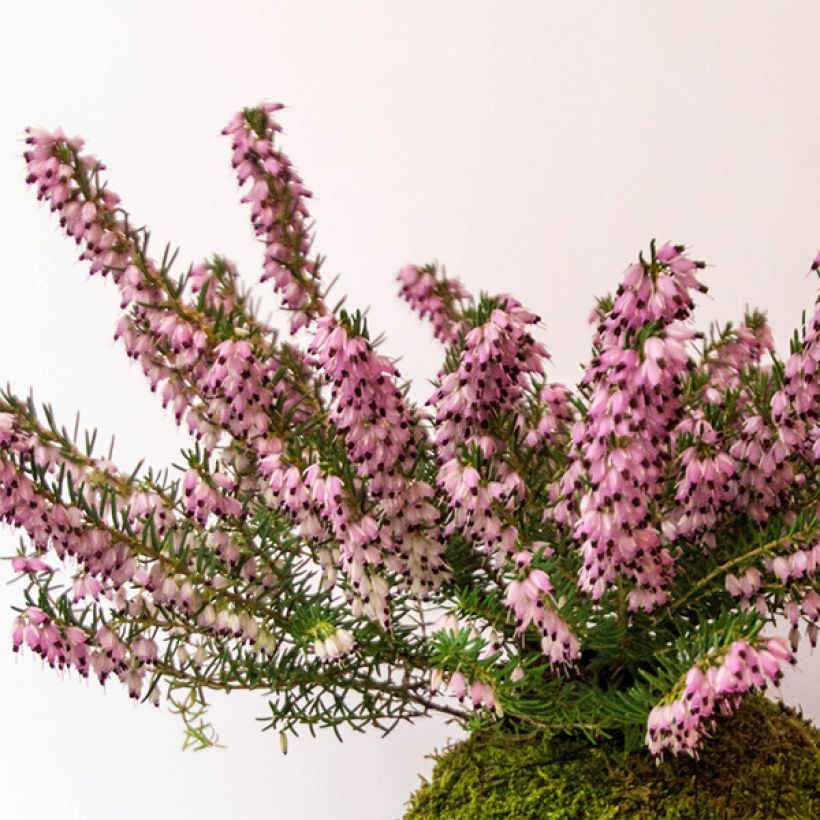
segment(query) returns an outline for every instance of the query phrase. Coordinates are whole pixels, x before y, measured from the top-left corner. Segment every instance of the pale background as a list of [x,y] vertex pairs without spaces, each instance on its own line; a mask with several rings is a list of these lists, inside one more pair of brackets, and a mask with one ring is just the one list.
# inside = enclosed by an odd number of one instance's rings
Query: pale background
[[[81,407],[84,422],[118,438],[114,457],[125,467],[144,455],[156,465],[170,461],[182,439],[112,339],[117,302],[113,287],[87,277],[71,246],[23,184],[21,131],[28,123],[80,132],[108,165],[111,184],[137,220],[151,224],[155,243],[176,242],[186,263],[217,250],[236,260],[249,281],[258,277],[261,257],[231,175],[228,143],[216,135],[235,109],[267,98],[283,101],[287,149],[316,195],[317,246],[355,305],[370,305],[372,326],[388,331],[387,352],[404,355],[403,373],[418,380],[417,398],[438,365],[438,348],[395,296],[394,273],[405,262],[438,259],[472,289],[509,290],[542,314],[556,379],[575,380],[590,337],[585,321],[594,296],[612,288],[623,268],[652,237],[690,243],[696,255],[713,263],[706,276],[712,295],[700,302],[699,323],[740,317],[745,305],[767,307],[780,349],[817,288],[805,272],[820,244],[820,7],[815,3],[529,3],[143,2],[135,3],[6,3],[2,12],[0,128],[0,379],[53,403],[66,424]],[[419,773],[430,771],[424,755],[453,734],[452,728],[433,721],[399,730],[389,738],[350,735],[342,746],[329,734],[293,742],[287,759],[279,755],[277,737],[260,733],[252,718],[265,712],[258,697],[218,699],[212,713],[228,750],[182,754],[180,726],[163,710],[133,706],[121,689],[61,679],[29,657],[15,661],[7,637],[19,589],[1,583],[0,608],[0,818],[126,818],[396,818]],[[813,688],[819,662],[802,654],[803,672],[790,675],[784,696],[820,719],[820,700]],[[12,553],[17,538],[4,529],[0,552]]]

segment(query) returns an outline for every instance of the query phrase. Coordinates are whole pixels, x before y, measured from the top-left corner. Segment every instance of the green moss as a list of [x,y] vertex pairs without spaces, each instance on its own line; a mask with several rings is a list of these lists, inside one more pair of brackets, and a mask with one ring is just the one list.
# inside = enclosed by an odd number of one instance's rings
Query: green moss
[[738,712],[720,722],[714,736],[704,746],[698,759],[683,756],[657,764],[646,751],[626,754],[612,742],[594,745],[573,736],[537,734],[520,735],[499,731],[477,734],[439,754],[431,783],[424,782],[410,800],[406,820],[491,820],[495,818],[594,818],[598,820],[619,817],[644,818],[800,818],[820,817],[820,731],[793,712],[762,697],[749,698]]

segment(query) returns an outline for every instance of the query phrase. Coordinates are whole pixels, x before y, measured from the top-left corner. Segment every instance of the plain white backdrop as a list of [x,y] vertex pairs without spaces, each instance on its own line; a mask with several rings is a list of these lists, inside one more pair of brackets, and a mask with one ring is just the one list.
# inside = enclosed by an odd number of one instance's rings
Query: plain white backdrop
[[[394,274],[402,264],[438,259],[473,290],[510,291],[542,315],[555,378],[574,383],[589,346],[586,318],[595,296],[613,288],[622,270],[652,238],[687,243],[707,262],[710,296],[699,301],[698,324],[741,317],[746,304],[766,308],[781,350],[817,288],[805,273],[820,244],[820,5],[807,3],[301,2],[144,2],[6,3],[0,37],[0,380],[53,405],[67,424],[81,408],[83,422],[117,438],[114,459],[127,468],[143,455],[154,465],[170,463],[183,440],[112,338],[118,303],[111,285],[88,278],[72,247],[23,183],[21,130],[30,123],[80,133],[109,167],[109,180],[137,221],[150,223],[156,244],[177,243],[183,264],[217,251],[235,260],[249,283],[259,276],[261,257],[231,175],[228,144],[217,133],[235,110],[265,98],[284,101],[285,146],[315,194],[316,244],[352,305],[371,306],[370,325],[388,333],[387,352],[404,356],[401,367],[421,398],[439,363],[439,348],[396,298]],[[279,755],[277,737],[260,733],[252,718],[265,713],[263,698],[216,698],[212,714],[228,750],[183,754],[181,729],[170,713],[130,703],[121,688],[61,679],[29,657],[16,660],[6,639],[0,641],[0,818],[239,818],[395,818],[429,762],[423,756],[458,733],[435,721],[398,730],[388,738],[349,735],[342,746],[329,734],[293,742],[287,759]],[[817,659],[805,654],[784,688],[786,699],[818,720]],[[0,636],[8,636],[18,592],[7,564],[0,564]],[[3,530],[0,552],[13,553],[17,535]]]

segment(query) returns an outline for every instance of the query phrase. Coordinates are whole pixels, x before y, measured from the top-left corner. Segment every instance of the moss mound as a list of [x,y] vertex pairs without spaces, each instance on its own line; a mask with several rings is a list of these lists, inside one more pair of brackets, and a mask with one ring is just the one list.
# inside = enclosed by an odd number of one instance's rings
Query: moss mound
[[626,754],[613,743],[592,744],[568,735],[516,735],[499,731],[477,734],[437,755],[431,783],[424,782],[410,800],[406,820],[520,818],[644,818],[800,818],[820,817],[820,731],[792,711],[761,697],[749,698],[738,712],[720,722],[714,736],[704,745],[698,760],[683,756],[657,764],[645,750]]

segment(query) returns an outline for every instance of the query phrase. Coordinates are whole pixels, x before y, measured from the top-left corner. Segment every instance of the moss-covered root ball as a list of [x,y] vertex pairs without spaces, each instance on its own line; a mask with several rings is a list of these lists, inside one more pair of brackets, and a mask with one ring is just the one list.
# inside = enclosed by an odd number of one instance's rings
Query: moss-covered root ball
[[720,721],[714,735],[704,746],[697,760],[683,756],[657,764],[646,751],[626,754],[613,743],[595,745],[567,735],[517,734],[500,731],[477,734],[438,755],[431,783],[424,782],[410,800],[406,820],[490,820],[494,818],[594,818],[600,820],[607,818],[792,818],[803,820],[820,817],[820,731],[791,711],[762,697],[749,698],[737,713]]

